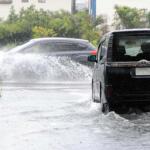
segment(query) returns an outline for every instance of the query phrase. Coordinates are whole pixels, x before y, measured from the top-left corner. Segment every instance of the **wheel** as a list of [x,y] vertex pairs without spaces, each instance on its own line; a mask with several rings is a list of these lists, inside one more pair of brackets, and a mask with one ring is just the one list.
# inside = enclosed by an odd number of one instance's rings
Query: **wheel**
[[109,113],[109,112],[114,110],[115,106],[116,105],[112,102],[110,101],[112,100],[107,99],[104,92],[103,92],[101,88],[101,112],[105,114]]
[[92,101],[94,102],[95,101],[94,98],[94,93],[93,84],[93,80],[92,82]]
[[113,110],[113,108],[111,104],[107,102],[108,103],[101,103],[101,109],[102,113],[106,114]]
[[96,99],[95,97],[95,93],[93,81],[92,82],[92,101],[96,103],[100,103],[100,99]]
[[100,87],[99,96],[100,104],[102,101],[101,102],[102,97],[102,87],[100,82]]

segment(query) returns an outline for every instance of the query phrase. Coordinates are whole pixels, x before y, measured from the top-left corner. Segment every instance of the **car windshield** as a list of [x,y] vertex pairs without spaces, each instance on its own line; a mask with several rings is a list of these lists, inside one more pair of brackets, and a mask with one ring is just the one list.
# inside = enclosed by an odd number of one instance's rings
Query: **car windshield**
[[143,59],[150,60],[150,35],[140,35],[134,34],[136,35],[124,35],[116,36],[115,41],[113,56],[113,60],[116,61],[138,61]]

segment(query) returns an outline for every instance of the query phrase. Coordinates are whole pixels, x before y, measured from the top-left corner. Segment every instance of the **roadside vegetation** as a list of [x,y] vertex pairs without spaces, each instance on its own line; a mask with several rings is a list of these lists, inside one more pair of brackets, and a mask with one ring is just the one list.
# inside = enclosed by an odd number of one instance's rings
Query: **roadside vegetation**
[[75,14],[71,14],[65,11],[53,12],[41,10],[36,10],[34,6],[32,6],[26,9],[22,9],[19,14],[16,14],[14,8],[12,7],[9,15],[7,19],[8,20],[2,21],[0,23],[0,41],[1,43],[5,43],[16,42],[16,43],[28,40],[32,38],[45,37],[68,37],[81,38],[89,40],[91,42],[96,45],[100,35],[99,29],[95,27],[99,24],[103,24],[104,20],[102,16],[99,16],[96,21],[93,22],[92,19],[88,13],[84,11],[85,12],[79,12]]
[[[100,37],[108,31],[107,18],[101,15],[97,17],[94,22],[88,12],[84,11],[78,12],[74,14],[71,14],[65,11],[49,12],[51,11],[38,10],[33,6],[26,9],[22,9],[18,15],[12,6],[9,16],[6,20],[0,20],[0,42],[4,44],[10,43],[14,43],[18,44],[18,43],[26,41],[32,38],[45,37],[70,37],[87,39],[95,45],[99,42]],[[113,25],[113,29],[137,28],[141,28],[150,27],[150,13],[147,9],[142,9],[132,8],[124,6],[115,6],[115,13]]]

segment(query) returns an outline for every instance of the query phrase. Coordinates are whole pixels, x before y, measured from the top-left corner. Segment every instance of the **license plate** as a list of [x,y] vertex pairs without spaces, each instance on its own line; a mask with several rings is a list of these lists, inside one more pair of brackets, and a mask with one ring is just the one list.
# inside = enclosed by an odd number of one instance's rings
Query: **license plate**
[[135,73],[135,75],[143,76],[150,75],[150,68],[136,68]]

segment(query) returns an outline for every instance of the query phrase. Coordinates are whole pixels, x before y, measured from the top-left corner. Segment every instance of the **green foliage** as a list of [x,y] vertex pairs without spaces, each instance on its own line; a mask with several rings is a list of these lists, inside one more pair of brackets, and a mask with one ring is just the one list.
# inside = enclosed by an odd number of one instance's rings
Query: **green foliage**
[[[105,34],[108,30],[108,27],[106,23],[107,19],[103,16],[98,16],[96,20],[93,23],[91,16],[85,11],[78,12],[74,14],[70,14],[70,13],[62,10],[54,12],[46,11],[42,9],[39,10],[35,9],[35,6],[31,6],[26,9],[21,9],[20,13],[16,14],[14,7],[11,7],[9,16],[6,21],[0,20],[0,39],[1,43],[3,42],[7,43],[12,42],[20,42],[25,41],[31,38],[48,37],[53,37],[57,36],[60,37],[70,37],[87,39],[94,44],[97,45],[98,42],[101,35]],[[116,6],[115,8],[116,14],[114,20],[114,25],[116,29],[133,28],[141,28],[150,27],[150,14],[147,10],[143,9],[132,8],[124,6]]]
[[7,20],[8,23],[13,23],[17,21],[18,17],[18,16],[15,11],[14,7],[13,6],[10,8],[10,12]]
[[116,15],[115,17],[114,24],[117,29],[124,28],[143,28],[147,27],[148,23],[147,20],[147,11],[144,9],[131,8],[126,6],[115,6]]
[[50,29],[38,26],[34,26],[36,27],[33,27],[32,32],[32,37],[34,38],[47,37],[51,37],[52,35],[52,37],[56,36],[56,33],[52,30],[54,29]]
[[21,9],[20,13],[16,15],[14,8],[12,7],[10,11],[10,13],[6,21],[4,21],[0,22],[0,41],[7,42],[18,42],[27,40],[31,38],[48,37],[58,36],[59,37],[68,37],[81,38],[86,39],[95,44],[99,41],[99,32],[96,26],[101,23],[104,22],[102,16],[98,17],[96,21],[92,23],[92,19],[88,13],[83,11],[84,12],[80,12],[73,14],[69,14],[71,13],[62,10],[60,11],[53,12],[47,11],[42,10],[44,9],[36,10],[34,6],[30,6],[29,8],[25,9]]
[[92,21],[92,20],[91,16],[84,12],[78,12],[78,13],[74,15],[75,23],[75,28],[76,26],[78,28],[77,32],[79,37],[84,38],[82,39],[86,39],[90,41],[94,44],[96,45],[98,43],[100,35],[99,36],[99,32],[98,30]]
[[147,26],[150,27],[150,12],[147,12],[146,16],[147,20]]
[[102,24],[107,23],[107,18],[105,16],[101,15],[99,15],[96,19],[94,23],[95,26]]

